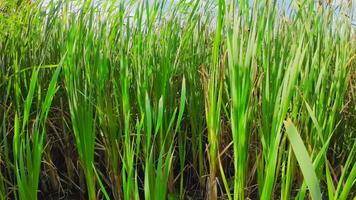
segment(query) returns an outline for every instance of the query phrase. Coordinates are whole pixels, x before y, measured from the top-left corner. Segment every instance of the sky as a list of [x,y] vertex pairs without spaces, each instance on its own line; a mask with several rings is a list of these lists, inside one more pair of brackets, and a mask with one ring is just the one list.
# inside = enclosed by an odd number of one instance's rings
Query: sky
[[[353,2],[352,3],[352,10],[350,14],[352,18],[352,23],[355,28],[356,26],[356,0],[332,0],[333,2],[333,6],[335,9],[337,13],[339,9],[338,9],[341,4],[343,3],[347,3],[349,1]],[[277,0],[277,1],[279,5],[283,5],[282,2],[284,2],[284,4],[287,8],[288,6],[292,0]],[[93,0],[99,2],[104,0]],[[155,0],[148,0],[149,2],[153,2]],[[252,0],[248,0],[252,3],[254,1]],[[131,0],[124,0],[122,1],[127,1],[127,2]],[[48,2],[51,0],[44,0]],[[177,2],[180,0],[173,0]],[[320,0],[325,2],[327,0]],[[123,0],[118,0],[117,0],[119,2]]]

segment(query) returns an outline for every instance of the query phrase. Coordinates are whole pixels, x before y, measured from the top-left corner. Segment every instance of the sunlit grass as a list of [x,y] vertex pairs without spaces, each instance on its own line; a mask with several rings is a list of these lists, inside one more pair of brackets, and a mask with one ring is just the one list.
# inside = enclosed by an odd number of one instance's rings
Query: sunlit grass
[[[0,199],[76,198],[87,199],[264,199],[351,199],[355,194],[356,166],[355,107],[354,78],[356,61],[354,32],[349,15],[352,5],[342,4],[338,11],[326,3],[322,5],[312,0],[291,1],[286,12],[276,1],[261,0],[255,1],[198,1],[139,0],[127,1],[73,1],[65,0],[32,2],[4,0],[0,6]],[[44,163],[57,173],[57,178],[43,167]],[[73,147],[73,151],[62,145],[64,140]],[[56,140],[49,140],[46,136],[53,136]]]

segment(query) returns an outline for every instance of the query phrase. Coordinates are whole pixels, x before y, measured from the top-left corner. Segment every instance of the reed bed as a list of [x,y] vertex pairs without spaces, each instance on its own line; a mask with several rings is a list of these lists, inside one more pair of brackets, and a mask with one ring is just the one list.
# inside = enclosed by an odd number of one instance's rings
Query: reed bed
[[122,0],[87,1],[51,0],[43,1],[1,0],[0,8],[0,199],[90,199],[149,199],[153,200],[168,199],[322,199],[343,200],[356,198],[356,106],[355,85],[356,49],[355,28],[352,24],[352,1],[342,3],[307,0],[277,1],[268,0],[242,1],[210,0],[152,0]]

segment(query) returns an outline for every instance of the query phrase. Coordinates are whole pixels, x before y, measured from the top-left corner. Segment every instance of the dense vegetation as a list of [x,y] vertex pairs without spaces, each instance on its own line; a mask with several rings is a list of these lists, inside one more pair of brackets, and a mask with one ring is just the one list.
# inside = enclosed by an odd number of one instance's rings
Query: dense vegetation
[[264,0],[249,1],[201,0],[174,1],[160,0],[54,1],[0,0],[0,199],[124,199],[310,199],[327,199],[340,200],[353,199],[356,194],[356,104],[355,87],[356,43],[351,18],[351,1],[336,8],[330,3],[310,0],[295,0],[291,2]]

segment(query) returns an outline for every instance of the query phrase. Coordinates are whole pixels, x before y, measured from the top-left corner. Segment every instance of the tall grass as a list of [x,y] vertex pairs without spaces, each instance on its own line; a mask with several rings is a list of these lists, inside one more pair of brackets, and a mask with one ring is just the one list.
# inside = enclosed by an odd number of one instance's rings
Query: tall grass
[[309,0],[277,1],[174,0],[132,1],[71,1],[67,0],[41,1],[3,0],[0,4],[0,199],[72,198],[77,199],[326,199],[349,199],[355,197],[356,157],[354,76],[355,72],[355,42],[350,17],[352,3],[344,3],[335,9],[334,4]]
[[[17,195],[16,196],[21,199],[31,198],[32,199],[37,199],[37,190],[39,183],[41,168],[41,162],[45,136],[46,131],[44,122],[46,121],[49,110],[56,91],[57,90],[56,85],[59,73],[61,68],[57,68],[51,80],[46,94],[43,101],[40,100],[41,96],[37,95],[41,104],[37,115],[31,127],[31,122],[29,122],[30,111],[34,96],[35,90],[37,85],[39,69],[34,68],[30,80],[29,90],[22,108],[18,108],[18,110],[15,114],[14,123],[13,152],[13,154],[16,172],[15,174],[16,178],[16,183],[18,187]],[[42,88],[38,88],[39,92]],[[18,95],[17,98],[21,98]]]

